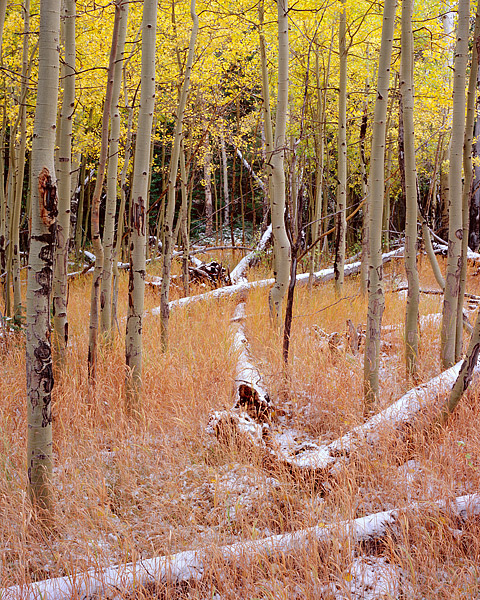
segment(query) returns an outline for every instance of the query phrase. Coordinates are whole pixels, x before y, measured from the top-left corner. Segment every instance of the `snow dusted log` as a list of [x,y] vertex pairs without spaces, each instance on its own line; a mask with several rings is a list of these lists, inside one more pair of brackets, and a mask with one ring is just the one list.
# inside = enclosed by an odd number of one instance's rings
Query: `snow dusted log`
[[236,148],[236,152],[240,159],[242,160],[243,164],[254,180],[260,188],[264,191],[265,191],[265,187],[264,182],[260,179],[246,159],[244,157],[240,149]]
[[255,249],[244,257],[230,273],[230,278],[233,285],[241,282],[246,281],[245,275],[245,271],[258,263],[260,253],[266,249],[271,240],[272,234],[272,226],[271,223],[262,236]]
[[[170,301],[169,306],[170,310],[203,301],[235,296],[237,294],[246,292],[253,289],[268,287],[274,284],[275,279],[271,278],[252,282],[242,282],[237,284],[216,289],[206,293]],[[315,285],[329,281],[334,278],[334,268],[328,268],[319,271],[313,274],[313,284]],[[345,265],[344,276],[359,274],[362,263],[357,262],[350,265]],[[403,247],[383,255],[383,263],[386,263],[395,258],[403,257]],[[310,277],[310,273],[305,273],[296,276],[297,286],[307,285]],[[151,309],[150,314],[154,316],[160,314],[160,307]]]
[[210,566],[233,565],[238,562],[245,568],[261,559],[271,559],[303,552],[314,545],[322,546],[338,540],[360,544],[382,539],[391,531],[402,530],[401,517],[411,515],[420,515],[433,511],[440,511],[464,523],[480,515],[480,494],[473,494],[459,497],[450,501],[412,503],[406,507],[377,513],[352,520],[341,521],[333,524],[313,527],[286,534],[275,535],[262,539],[236,543],[218,548],[209,547],[115,566],[103,569],[96,569],[59,578],[41,581],[23,586],[18,585],[0,590],[1,600],[71,600],[77,598],[84,600],[100,600],[104,598],[119,600],[148,586],[150,593],[161,592],[161,586],[200,581]]
[[236,401],[235,408],[244,408],[248,414],[253,414],[255,418],[262,420],[268,417],[272,408],[270,399],[263,382],[260,372],[254,364],[251,358],[248,341],[245,334],[245,303],[242,302],[237,305],[232,321],[234,330],[233,351],[238,354],[235,381],[235,391]]
[[[443,244],[438,243],[434,243],[433,245],[435,253],[441,254],[446,256],[448,252],[448,246]],[[475,262],[480,262],[480,253],[474,252],[469,248],[467,250],[467,260]]]
[[[410,390],[391,406],[370,418],[364,424],[357,427],[345,435],[329,444],[312,450],[308,450],[293,457],[285,456],[285,461],[296,469],[303,469],[327,474],[335,470],[335,466],[355,450],[365,445],[376,446],[380,436],[385,430],[396,431],[402,431],[414,425],[416,421],[428,415],[432,421],[439,416],[445,405],[445,398],[451,391],[458,377],[463,361],[459,362],[429,381]],[[473,376],[478,377],[480,366],[478,362],[473,371]]]

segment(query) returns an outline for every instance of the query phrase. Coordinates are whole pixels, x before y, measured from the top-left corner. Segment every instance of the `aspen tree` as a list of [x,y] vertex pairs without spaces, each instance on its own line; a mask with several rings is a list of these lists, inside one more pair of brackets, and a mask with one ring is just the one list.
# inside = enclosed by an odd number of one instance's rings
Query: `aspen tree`
[[126,201],[126,189],[127,173],[130,161],[132,148],[133,107],[129,104],[128,91],[126,83],[125,62],[123,68],[123,83],[125,108],[128,114],[127,123],[127,132],[125,146],[124,164],[120,176],[120,205],[118,210],[117,229],[117,237],[114,251],[113,262],[112,299],[111,316],[111,324],[112,330],[116,324],[117,326],[118,292],[119,276],[118,261],[120,257],[124,230],[124,224]]
[[453,89],[453,108],[452,131],[449,159],[449,190],[450,194],[449,207],[448,250],[444,299],[442,315],[441,344],[441,358],[443,367],[448,368],[453,365],[458,351],[456,347],[456,327],[459,296],[460,277],[462,266],[462,241],[463,233],[462,210],[462,152],[465,130],[465,88],[468,51],[469,13],[469,0],[459,0],[457,30],[454,64]]
[[[22,8],[24,18],[21,79],[20,92],[20,103],[18,116],[10,132],[13,154],[12,152],[10,167],[14,176],[11,189],[11,196],[9,238],[9,242],[7,250],[7,263],[6,267],[7,275],[7,287],[11,279],[13,288],[13,319],[16,324],[21,323],[22,313],[21,282],[20,271],[20,238],[19,234],[21,209],[23,197],[23,189],[27,140],[28,136],[27,125],[27,104],[28,86],[31,70],[31,61],[29,61],[30,13],[30,1],[26,0]],[[9,289],[7,291],[7,314],[9,314],[8,304],[10,299]]]
[[[262,98],[263,129],[264,139],[263,152],[265,163],[266,178],[265,193],[264,201],[271,203],[272,172],[270,160],[274,144],[269,85],[266,46],[264,27],[264,0],[260,0],[258,7],[259,27],[259,47],[261,74]],[[265,222],[269,211],[264,209],[265,217]],[[275,247],[274,249],[274,262],[275,260]]]
[[230,222],[230,199],[228,179],[228,169],[224,135],[222,131],[220,138],[220,145],[222,165],[223,183],[223,195],[225,204],[224,211],[224,224],[229,226]]
[[288,0],[277,0],[278,38],[278,85],[274,145],[269,161],[272,169],[271,209],[272,229],[275,259],[274,271],[275,283],[270,291],[269,300],[270,314],[274,323],[278,327],[281,321],[283,300],[288,289],[290,269],[290,246],[285,225],[285,212],[286,200],[284,162],[285,150],[287,142],[286,133],[289,87],[289,55],[288,14]]
[[101,312],[100,329],[102,333],[111,336],[112,330],[112,275],[115,249],[114,244],[118,181],[118,161],[121,121],[119,107],[119,102],[122,79],[123,62],[127,29],[129,3],[125,0],[119,0],[119,30],[113,75],[112,94],[110,113],[110,133],[107,172],[107,191],[103,237],[104,259],[103,273],[101,283]]
[[139,413],[140,394],[142,383],[142,323],[144,307],[146,260],[146,241],[147,205],[150,165],[150,150],[155,100],[155,56],[156,40],[157,0],[145,0],[143,9],[142,32],[142,50],[141,93],[134,161],[134,172],[130,204],[131,210],[131,224],[129,240],[130,262],[128,297],[128,309],[126,335],[126,363],[128,370],[126,381],[126,410],[131,413]]
[[38,84],[32,145],[32,164],[31,207],[32,213],[27,291],[26,352],[26,369],[28,414],[27,457],[29,495],[34,505],[46,520],[52,518],[53,502],[51,491],[52,461],[52,423],[51,402],[53,378],[50,332],[50,305],[57,210],[57,194],[54,161],[55,138],[59,76],[59,62],[60,0],[41,0],[40,11]]
[[0,59],[2,55],[3,37],[3,33],[5,21],[7,4],[7,0],[0,0]]
[[70,231],[71,187],[73,114],[75,103],[75,34],[76,4],[75,0],[63,0],[62,13],[65,50],[63,62],[63,97],[59,123],[58,176],[58,209],[56,251],[55,251],[52,304],[53,308],[54,348],[54,362],[60,369],[65,365],[68,339],[67,298],[68,294],[67,271]]
[[163,250],[163,267],[160,297],[161,329],[161,342],[162,350],[166,351],[168,346],[169,294],[171,267],[173,252],[173,227],[175,207],[176,184],[183,131],[183,121],[188,94],[194,57],[195,47],[199,24],[195,6],[195,0],[191,0],[190,11],[193,24],[191,34],[184,78],[177,107],[171,159],[169,173],[167,204],[164,227],[165,240]]
[[[360,169],[360,180],[362,201],[367,199],[368,189],[367,163],[365,149],[366,142],[365,141],[368,123],[368,95],[370,88],[370,81],[367,77],[365,88],[365,98],[359,137],[360,155],[361,162]],[[360,290],[363,297],[367,294],[368,271],[367,259],[368,255],[368,199],[363,210],[362,231],[361,269],[360,276]]]
[[208,132],[205,138],[205,152],[203,166],[203,171],[205,190],[205,204],[206,222],[205,235],[209,237],[213,235],[213,212],[212,195],[211,172],[211,166],[212,158]]
[[369,204],[368,208],[369,222],[368,266],[368,300],[367,321],[364,360],[364,380],[365,408],[367,412],[371,411],[379,390],[379,366],[381,323],[384,307],[384,298],[382,284],[383,275],[381,237],[382,239],[382,221],[384,188],[385,138],[390,68],[395,17],[397,4],[395,0],[385,0],[384,6],[381,45],[379,59],[374,117],[369,188]]
[[416,258],[417,228],[417,176],[415,154],[414,116],[413,63],[414,48],[412,26],[413,0],[402,0],[401,64],[400,81],[400,92],[402,97],[404,137],[405,183],[406,207],[405,242],[405,264],[408,286],[406,309],[405,332],[405,352],[407,375],[416,377],[418,349],[419,282]]
[[109,127],[109,119],[113,87],[113,77],[115,60],[118,41],[120,14],[120,6],[121,0],[115,0],[115,14],[107,75],[107,84],[102,119],[101,144],[97,175],[92,201],[91,212],[91,226],[92,244],[95,256],[95,266],[92,280],[88,356],[88,370],[90,383],[95,384],[99,315],[99,304],[103,303],[104,299],[99,297],[104,263],[104,251],[100,234],[100,204],[105,174],[108,149]]
[[462,220],[463,226],[462,249],[462,266],[459,285],[459,296],[457,308],[456,338],[455,349],[455,362],[460,359],[463,343],[463,317],[464,295],[466,290],[468,238],[469,230],[469,206],[472,193],[473,173],[473,140],[475,117],[475,106],[477,93],[478,59],[478,46],[480,42],[480,0],[477,5],[471,63],[467,95],[466,118],[463,148],[463,169],[464,179],[462,195]]
[[335,274],[335,290],[337,295],[341,295],[343,287],[346,243],[346,214],[347,192],[347,134],[346,130],[347,124],[347,56],[346,33],[346,11],[345,4],[343,0],[343,9],[340,16],[339,31],[339,69],[338,124],[337,142],[338,154],[336,211],[335,218],[336,225],[335,256],[334,268]]

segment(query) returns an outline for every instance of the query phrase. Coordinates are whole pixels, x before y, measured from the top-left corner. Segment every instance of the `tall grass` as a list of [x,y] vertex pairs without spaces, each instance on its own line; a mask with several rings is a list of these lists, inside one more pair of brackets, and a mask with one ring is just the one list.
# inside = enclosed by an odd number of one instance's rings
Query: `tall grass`
[[[336,593],[348,596],[356,557],[366,552],[382,557],[401,574],[403,598],[472,598],[479,593],[480,538],[477,523],[462,526],[436,511],[420,517],[410,516],[376,548],[361,548],[334,542],[324,547],[311,546],[295,556],[264,560],[244,568],[239,564],[227,567],[215,559],[215,547],[238,540],[254,539],[409,504],[412,500],[450,498],[479,489],[480,441],[477,389],[470,390],[444,429],[416,433],[408,443],[386,435],[376,453],[359,456],[326,484],[306,478],[304,482],[279,469],[267,472],[256,452],[218,444],[205,433],[210,411],[232,405],[232,384],[235,367],[229,324],[235,305],[235,299],[198,304],[172,312],[169,353],[159,351],[159,317],[146,317],[144,325],[144,383],[141,419],[130,422],[124,413],[124,313],[119,315],[119,332],[111,346],[101,346],[96,390],[89,389],[86,366],[89,277],[71,282],[69,302],[70,336],[68,366],[57,379],[54,393],[55,531],[47,534],[36,523],[26,495],[25,451],[26,435],[24,344],[22,333],[3,340],[0,349],[3,366],[0,381],[0,512],[2,516],[0,544],[1,585],[6,586],[193,548],[212,547],[212,561],[203,583],[187,591],[163,590],[165,598],[334,598]],[[347,280],[342,301],[336,300],[332,284],[296,291],[289,370],[285,378],[279,335],[269,326],[266,290],[253,290],[247,301],[247,332],[255,359],[282,416],[271,426],[279,432],[288,426],[292,440],[321,443],[338,437],[362,421],[362,356],[351,353],[346,346],[332,352],[319,338],[314,327],[343,335],[347,317],[357,325],[365,323],[366,302],[358,293],[359,281]],[[384,325],[399,325],[389,336],[382,355],[381,405],[388,405],[413,385],[406,379],[403,352],[404,295],[387,292]],[[420,349],[420,377],[423,382],[439,372],[439,325],[423,328]],[[385,268],[388,289],[405,278],[400,261]],[[421,296],[421,314],[441,311],[441,297]],[[422,263],[421,286],[435,286],[427,261]],[[156,291],[147,290],[147,309],[160,303]],[[120,306],[126,307],[126,276],[120,285]],[[255,279],[268,274],[264,265],[248,276]],[[478,290],[477,278],[470,275],[468,291]],[[159,590],[146,590],[141,597],[161,597]]]

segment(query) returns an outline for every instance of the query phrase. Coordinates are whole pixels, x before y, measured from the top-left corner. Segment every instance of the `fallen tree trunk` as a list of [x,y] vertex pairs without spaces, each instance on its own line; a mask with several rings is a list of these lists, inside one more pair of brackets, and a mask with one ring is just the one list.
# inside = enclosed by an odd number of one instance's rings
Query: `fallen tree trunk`
[[262,377],[258,369],[254,364],[251,358],[248,341],[245,334],[245,303],[242,302],[237,305],[232,321],[232,326],[234,330],[233,347],[233,351],[238,354],[235,380],[234,384],[235,388],[235,408],[244,408],[249,415],[253,415],[256,419],[263,420],[267,419],[271,413],[272,407],[270,399],[263,382]]
[[[414,425],[416,420],[428,415],[430,422],[434,422],[445,406],[445,396],[451,392],[458,378],[463,362],[459,362],[429,381],[410,390],[392,405],[369,419],[362,425],[358,426],[345,435],[329,444],[293,457],[285,457],[286,462],[297,468],[327,473],[332,471],[336,465],[347,457],[354,451],[365,445],[376,446],[380,435],[382,431],[389,430],[401,431]],[[478,376],[480,369],[478,362],[471,372],[471,376]]]
[[[206,293],[170,301],[169,306],[170,310],[177,308],[182,308],[187,305],[209,300],[235,296],[253,289],[268,287],[274,284],[275,279],[271,278],[252,282],[242,282],[237,284],[216,289]],[[329,281],[334,278],[334,268],[328,268],[319,271],[313,274],[313,284],[315,285]],[[345,265],[344,276],[359,274],[362,262],[357,262],[350,265]],[[395,258],[403,257],[403,247],[394,251],[384,254],[382,258],[384,264]],[[310,277],[310,273],[304,273],[297,276],[296,281],[298,286],[307,285]],[[160,307],[155,307],[148,313],[154,316],[160,314]]]
[[245,271],[258,263],[260,259],[260,255],[267,247],[271,240],[272,234],[272,225],[270,224],[261,238],[255,249],[245,256],[230,273],[230,278],[233,285],[241,282],[246,281],[245,275]]
[[240,542],[218,548],[203,548],[101,569],[96,569],[59,578],[41,581],[23,586],[19,585],[0,590],[1,600],[71,600],[75,598],[90,600],[105,598],[117,600],[148,587],[149,592],[161,591],[162,586],[200,581],[211,565],[225,564],[226,566],[241,563],[243,567],[256,563],[261,558],[270,560],[288,554],[293,555],[315,545],[321,545],[340,540],[362,544],[385,538],[389,531],[402,528],[401,518],[410,514],[421,514],[432,510],[445,512],[447,516],[459,519],[464,523],[480,514],[480,494],[473,494],[456,498],[450,502],[445,501],[412,503],[406,507],[377,513],[352,520],[341,521],[330,525],[318,526],[256,540]]

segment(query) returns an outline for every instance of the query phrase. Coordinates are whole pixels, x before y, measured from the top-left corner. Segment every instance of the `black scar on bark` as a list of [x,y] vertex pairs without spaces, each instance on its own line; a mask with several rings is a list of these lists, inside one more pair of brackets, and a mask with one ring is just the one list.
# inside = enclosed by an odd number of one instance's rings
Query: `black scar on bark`
[[51,288],[52,275],[52,271],[51,267],[45,266],[36,274],[36,279],[37,283],[41,286],[41,289],[36,291],[37,294],[48,296],[50,294]]

